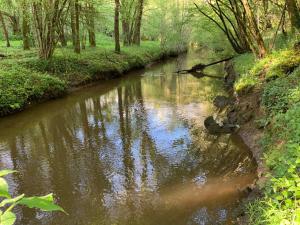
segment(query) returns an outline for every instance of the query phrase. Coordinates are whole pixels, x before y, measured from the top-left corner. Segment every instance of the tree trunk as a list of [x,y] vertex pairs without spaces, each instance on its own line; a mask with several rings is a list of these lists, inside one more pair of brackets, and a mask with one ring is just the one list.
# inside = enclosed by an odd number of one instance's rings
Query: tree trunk
[[74,52],[80,54],[81,49],[80,48],[80,20],[79,22],[80,16],[80,9],[79,0],[75,0],[75,41]]
[[89,12],[86,19],[87,19],[87,25],[88,31],[89,43],[90,47],[96,47],[96,43],[95,26],[95,10],[93,5],[91,5],[87,7]]
[[115,11],[114,24],[114,28],[115,44],[115,51],[118,53],[120,53],[121,49],[120,51],[120,39],[119,22],[120,6],[120,2],[119,0],[115,0]]
[[86,32],[84,31],[83,30],[82,35],[81,47],[84,51],[86,48],[86,38],[87,40],[86,36]]
[[130,44],[130,40],[129,29],[130,31],[128,21],[125,21],[127,20],[123,18],[122,20],[122,24],[123,38],[123,42],[124,46],[129,46]]
[[287,8],[290,18],[291,25],[292,29],[297,28],[295,29],[300,29],[300,16],[296,1],[297,0],[286,0]]
[[139,46],[140,45],[141,35],[141,27],[142,19],[144,4],[144,0],[138,0],[138,4],[137,7],[138,7],[137,11],[138,11],[136,20],[134,32],[133,39],[133,43]]
[[259,58],[263,58],[266,54],[267,50],[266,49],[265,44],[258,27],[257,22],[254,16],[248,0],[241,0],[243,4],[243,6],[245,10],[246,15],[248,19],[249,25],[249,29],[253,37],[253,38],[257,45],[258,50],[258,54],[257,52]]
[[272,25],[269,14],[269,0],[263,0],[263,4],[264,18],[264,29],[268,29],[272,28]]
[[39,50],[39,57],[43,59],[48,59],[52,57],[57,42],[55,34],[57,30],[58,24],[61,18],[65,8],[67,0],[53,0],[51,4],[44,4],[46,0],[41,0],[39,1],[34,1],[30,4],[32,4],[32,13],[33,17],[34,29]]
[[12,46],[10,44],[9,37],[7,29],[2,13],[0,11],[0,20],[3,30],[3,34],[6,40],[6,46],[8,47]]
[[66,47],[67,45],[67,40],[65,34],[64,24],[62,23],[59,30],[59,39],[62,47]]
[[18,16],[14,14],[11,18],[11,23],[13,34],[16,35],[20,34],[20,25],[19,21]]
[[75,7],[74,0],[71,0],[70,3],[70,8],[71,24],[71,28],[72,40],[72,44],[75,49],[76,41],[76,24],[75,11]]
[[23,1],[22,8],[23,8],[22,11],[22,29],[23,49],[25,50],[29,50],[30,48],[30,41],[29,37],[30,29],[29,20],[29,16],[27,12],[28,8],[27,6],[29,6],[24,2],[26,1]]

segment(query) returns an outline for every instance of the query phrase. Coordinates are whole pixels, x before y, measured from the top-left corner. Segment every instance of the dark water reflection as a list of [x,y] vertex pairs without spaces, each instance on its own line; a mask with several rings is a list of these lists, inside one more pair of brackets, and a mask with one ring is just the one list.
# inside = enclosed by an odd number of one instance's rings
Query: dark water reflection
[[[59,203],[70,215],[55,213],[44,213],[37,211],[18,208],[19,224],[104,225],[157,225],[230,224],[236,207],[235,203],[241,196],[238,189],[254,180],[255,164],[248,150],[237,136],[228,136],[214,137],[206,134],[203,129],[203,119],[213,111],[210,101],[213,95],[220,91],[220,81],[208,78],[198,80],[189,75],[176,75],[171,73],[177,69],[191,65],[200,60],[191,56],[173,60],[133,74],[125,78],[103,83],[91,88],[80,91],[61,99],[37,106],[17,115],[0,120],[0,167],[17,169],[20,173],[8,177],[12,188],[12,194],[43,195],[53,191]],[[208,72],[221,75],[221,69],[217,67]]]

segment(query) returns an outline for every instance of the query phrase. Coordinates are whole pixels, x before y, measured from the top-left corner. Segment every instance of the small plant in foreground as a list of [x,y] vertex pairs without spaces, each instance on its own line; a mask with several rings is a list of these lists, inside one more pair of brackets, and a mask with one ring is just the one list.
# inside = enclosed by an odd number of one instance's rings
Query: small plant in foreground
[[1,196],[2,200],[0,203],[0,225],[12,225],[14,224],[16,220],[16,216],[12,211],[13,208],[18,205],[22,205],[26,206],[30,208],[36,208],[40,209],[44,211],[60,211],[65,213],[64,209],[54,203],[53,194],[49,194],[45,196],[41,196],[27,197],[23,194],[16,197],[12,198],[9,193],[9,187],[6,181],[3,177],[9,174],[15,173],[17,171],[9,170],[1,170],[0,173],[0,198]]

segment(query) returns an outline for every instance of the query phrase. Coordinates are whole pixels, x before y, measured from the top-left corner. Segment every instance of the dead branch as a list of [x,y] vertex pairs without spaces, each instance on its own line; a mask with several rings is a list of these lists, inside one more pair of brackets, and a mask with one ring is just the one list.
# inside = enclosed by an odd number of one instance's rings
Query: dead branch
[[189,73],[198,72],[203,70],[207,67],[218,64],[223,62],[228,61],[234,58],[233,56],[228,58],[227,58],[214,62],[207,64],[201,64],[201,63],[194,66],[191,69],[183,70],[176,71],[176,73],[181,73],[179,74],[185,73]]

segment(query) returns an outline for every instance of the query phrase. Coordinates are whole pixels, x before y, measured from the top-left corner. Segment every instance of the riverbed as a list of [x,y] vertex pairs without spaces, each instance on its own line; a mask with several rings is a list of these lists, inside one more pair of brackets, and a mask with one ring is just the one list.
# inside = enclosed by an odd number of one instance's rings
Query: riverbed
[[[17,224],[74,225],[190,225],[232,224],[237,217],[240,200],[246,195],[242,190],[255,180],[256,164],[249,149],[237,134],[214,136],[207,134],[203,125],[204,119],[217,112],[211,103],[215,95],[224,93],[222,79],[206,77],[198,79],[188,74],[178,75],[173,71],[188,68],[200,62],[210,62],[202,53],[191,53],[177,58],[154,64],[143,70],[132,72],[122,78],[99,83],[75,92],[63,98],[37,105],[15,115],[0,119],[0,168],[18,169],[19,173],[8,176],[12,196],[24,193],[29,196],[53,193],[58,204],[62,206],[69,215],[61,213],[47,213],[32,209],[16,208],[18,219]],[[205,71],[209,74],[222,77],[224,73],[222,66],[215,66]]]

